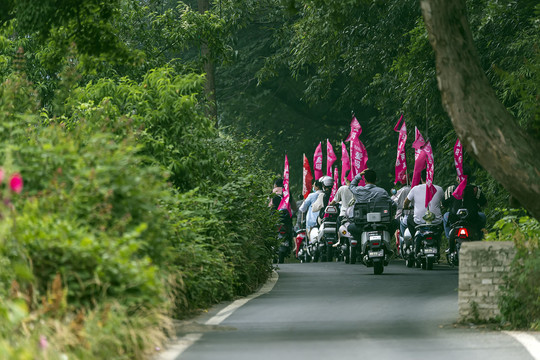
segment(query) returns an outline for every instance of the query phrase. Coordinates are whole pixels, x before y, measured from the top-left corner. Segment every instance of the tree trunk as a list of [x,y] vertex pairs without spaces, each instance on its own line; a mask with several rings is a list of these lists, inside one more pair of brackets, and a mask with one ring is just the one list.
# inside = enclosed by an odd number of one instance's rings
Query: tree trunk
[[473,41],[467,17],[465,0],[421,0],[422,11],[431,44],[435,52],[438,86],[442,96],[442,102],[452,122],[455,131],[468,152],[536,218],[540,221],[540,143],[521,129],[513,117],[498,99],[481,67],[479,57]]
[[[204,70],[206,74],[205,92],[206,98],[208,102],[207,115],[214,119],[217,125],[217,110],[215,82],[215,68],[213,62],[210,57],[210,52],[206,41],[202,39],[201,46],[201,55],[204,60]],[[199,13],[203,13],[209,10],[209,0],[197,0]]]

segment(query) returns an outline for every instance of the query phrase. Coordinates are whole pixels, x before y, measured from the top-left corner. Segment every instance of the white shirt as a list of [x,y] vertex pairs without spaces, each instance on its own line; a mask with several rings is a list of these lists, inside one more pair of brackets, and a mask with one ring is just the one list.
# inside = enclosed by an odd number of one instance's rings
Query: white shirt
[[[417,224],[422,224],[426,222],[423,218],[427,210],[425,206],[426,184],[420,184],[411,189],[407,197],[414,205],[414,222]],[[443,190],[439,185],[434,185],[436,192],[433,197],[429,204],[429,209],[435,216],[434,224],[438,224],[442,222],[441,206],[441,202],[443,198],[444,194]]]
[[404,202],[410,190],[410,186],[406,185],[399,189],[396,194],[392,196],[392,200],[396,203],[397,207],[395,216],[395,220],[400,218],[403,211],[403,208]]
[[333,200],[334,201],[341,204],[340,215],[341,216],[345,216],[350,202],[353,198],[353,194],[350,190],[348,185],[342,185],[337,191]]

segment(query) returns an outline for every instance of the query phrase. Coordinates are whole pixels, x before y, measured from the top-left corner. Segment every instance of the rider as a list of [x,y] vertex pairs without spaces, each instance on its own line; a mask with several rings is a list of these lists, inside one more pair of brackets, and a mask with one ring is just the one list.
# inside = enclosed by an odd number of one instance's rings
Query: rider
[[[398,240],[398,229],[403,235],[405,230],[405,224],[407,220],[408,215],[404,215],[403,213],[404,207],[404,203],[411,188],[409,184],[407,183],[400,187],[396,192],[392,191],[393,195],[392,194],[392,199],[396,205],[396,212],[394,222],[396,230],[394,235]],[[402,214],[404,218],[404,224],[401,220]],[[409,179],[412,177],[410,176],[407,178]]]
[[315,202],[319,196],[319,195],[323,193],[322,189],[322,185],[320,181],[316,180],[313,184],[313,192],[309,194],[300,207],[299,211],[304,212],[302,213],[307,213],[306,218],[306,233],[309,238],[310,231],[313,227],[317,226],[317,220],[319,212],[312,212],[312,206]]
[[453,185],[446,190],[443,202],[443,206],[448,210],[443,217],[443,222],[446,236],[449,240],[449,252],[454,251],[455,239],[451,240],[449,235],[451,224],[458,220],[457,210],[464,208],[468,210],[468,214],[467,220],[475,229],[479,234],[486,224],[486,215],[479,209],[487,204],[487,200],[479,187],[473,184],[474,177],[470,168],[464,165],[463,170],[463,175],[468,177],[465,187],[461,195],[455,192],[457,186]]
[[[413,216],[408,216],[407,225],[412,237],[414,238],[417,225],[426,223],[424,216],[428,209],[435,217],[431,224],[442,224],[441,203],[443,196],[443,190],[439,185],[434,185],[436,192],[427,207],[425,206],[426,194],[426,178],[427,172],[425,168],[421,172],[421,183],[411,189],[404,203],[404,209],[408,209],[411,203],[414,205],[414,209]],[[419,244],[416,244],[416,251],[419,251]]]
[[320,224],[324,216],[326,207],[328,205],[334,181],[332,177],[328,176],[322,176],[319,180],[322,185],[323,193],[319,195],[319,197],[313,207],[313,211],[319,211],[318,218],[318,223]]
[[[377,186],[376,187],[377,176],[375,171],[370,169],[366,169],[361,172],[357,174],[350,184],[349,187],[357,203],[366,203],[372,200],[387,199],[391,202],[391,199],[386,190]],[[363,175],[366,183],[366,186],[359,186],[358,184]]]
[[[351,182],[348,180],[349,170],[347,170],[344,176],[346,184],[341,186],[337,191],[334,198],[331,203],[332,204],[340,203],[341,205],[340,209],[340,213],[337,220],[337,227],[339,228],[341,224],[342,220],[346,215],[349,204],[353,198],[353,194],[349,188]],[[337,234],[340,236],[340,233]]]
[[[349,187],[352,193],[356,203],[366,203],[381,200],[388,200],[390,203],[395,204],[391,199],[386,190],[377,186],[376,187],[377,176],[375,171],[370,169],[366,169],[361,172],[357,174],[350,184]],[[358,184],[363,175],[366,183],[366,186],[359,186]],[[352,231],[355,231],[356,226],[353,224],[351,224]],[[393,228],[389,230],[392,232],[395,230]]]

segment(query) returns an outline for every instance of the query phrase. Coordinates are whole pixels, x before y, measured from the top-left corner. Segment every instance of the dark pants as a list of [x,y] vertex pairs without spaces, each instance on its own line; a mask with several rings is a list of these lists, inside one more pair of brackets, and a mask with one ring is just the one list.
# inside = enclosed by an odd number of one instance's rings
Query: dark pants
[[[421,236],[417,238],[415,235],[416,233],[416,228],[419,224],[415,223],[413,215],[412,214],[407,217],[407,226],[411,234],[415,248],[415,254],[416,252],[417,254],[420,249],[421,243]],[[440,242],[440,238],[437,238],[437,250],[439,251]],[[442,225],[441,223],[440,228],[437,228],[437,233],[442,233],[443,229],[442,230]]]
[[412,238],[414,239],[415,235],[416,228],[417,224],[414,221],[414,217],[412,214],[407,217],[407,226],[410,232]]

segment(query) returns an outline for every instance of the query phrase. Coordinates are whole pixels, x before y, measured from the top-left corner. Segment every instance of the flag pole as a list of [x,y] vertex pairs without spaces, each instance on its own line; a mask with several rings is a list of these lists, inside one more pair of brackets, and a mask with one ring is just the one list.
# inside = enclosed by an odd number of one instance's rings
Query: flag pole
[[426,130],[425,135],[426,133],[426,139],[429,139],[428,132],[428,98],[426,98],[426,119],[425,117],[426,125]]

